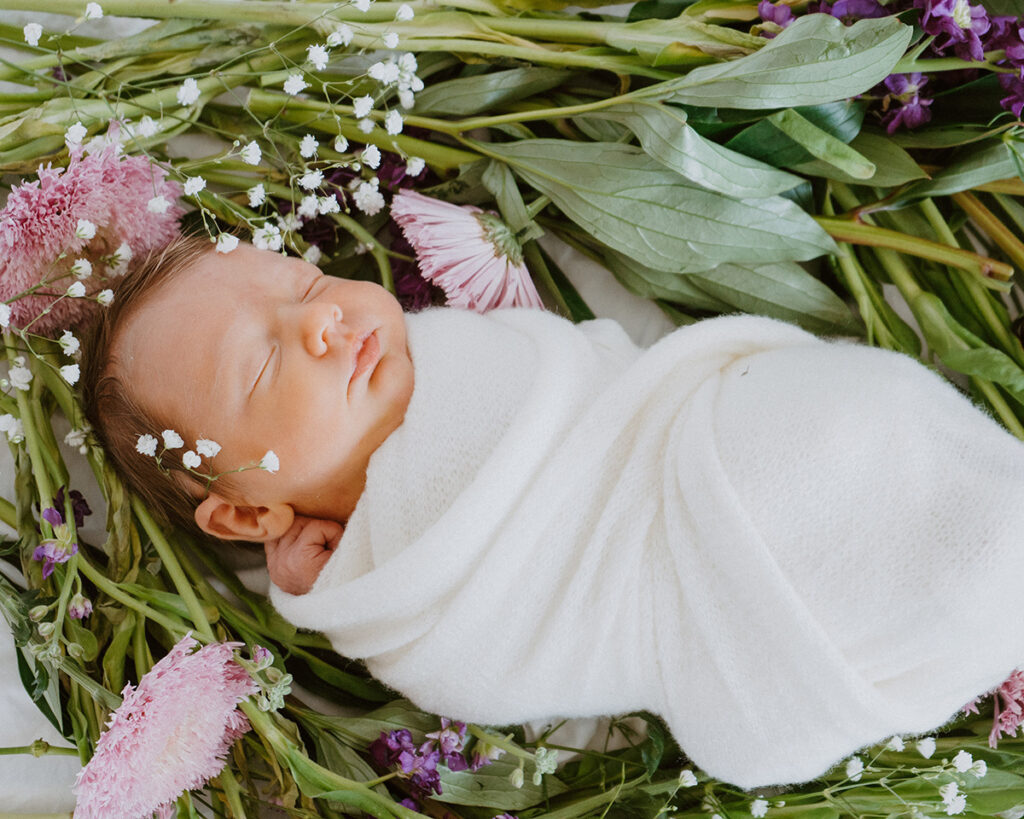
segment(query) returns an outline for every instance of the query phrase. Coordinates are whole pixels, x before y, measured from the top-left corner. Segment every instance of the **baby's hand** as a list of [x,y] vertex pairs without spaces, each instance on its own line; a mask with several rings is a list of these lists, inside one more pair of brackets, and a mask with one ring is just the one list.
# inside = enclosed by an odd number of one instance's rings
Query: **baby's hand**
[[268,572],[273,583],[289,594],[300,595],[308,592],[332,553],[344,529],[340,522],[296,516],[291,527],[281,538],[265,542]]

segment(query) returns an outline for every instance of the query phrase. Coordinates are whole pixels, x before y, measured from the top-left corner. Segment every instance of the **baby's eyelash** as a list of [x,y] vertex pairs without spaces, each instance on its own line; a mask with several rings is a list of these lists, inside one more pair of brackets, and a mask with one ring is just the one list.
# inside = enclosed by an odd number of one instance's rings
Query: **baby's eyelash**
[[316,287],[324,277],[321,275],[314,278],[314,279],[304,293],[303,293],[301,301],[305,301],[311,294]]

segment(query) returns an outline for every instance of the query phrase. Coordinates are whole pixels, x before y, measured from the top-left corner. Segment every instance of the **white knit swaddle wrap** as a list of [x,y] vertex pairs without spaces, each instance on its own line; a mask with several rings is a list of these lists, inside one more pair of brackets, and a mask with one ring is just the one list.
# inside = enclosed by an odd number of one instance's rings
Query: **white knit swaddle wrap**
[[646,708],[662,715],[685,752],[710,775],[746,787],[807,781],[866,744],[938,728],[974,697],[999,684],[1024,658],[1024,622],[1000,584],[1024,570],[1024,447],[934,373],[905,356],[848,343],[826,342],[782,322],[746,316],[709,320],[681,329],[642,352],[611,321],[575,325],[542,311],[514,309],[479,315],[440,308],[407,317],[416,384],[405,420],[372,457],[366,487],[341,541],[310,593],[296,598],[272,588],[273,603],[293,624],[325,632],[341,655],[365,658],[372,673],[426,709],[468,721],[503,724],[553,716],[591,716]]

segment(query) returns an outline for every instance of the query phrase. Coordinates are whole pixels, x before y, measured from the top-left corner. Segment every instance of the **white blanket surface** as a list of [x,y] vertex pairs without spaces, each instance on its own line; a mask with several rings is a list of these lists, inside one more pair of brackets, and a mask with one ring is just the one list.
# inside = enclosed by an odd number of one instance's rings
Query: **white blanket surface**
[[1024,622],[1004,581],[1024,572],[1024,446],[937,375],[909,357],[846,342],[822,340],[782,322],[747,316],[708,320],[678,330],[645,351],[634,345],[617,325],[604,319],[576,326],[544,311],[502,310],[483,315],[434,308],[407,318],[417,381],[405,420],[371,458],[366,489],[333,556],[308,595],[290,596],[272,587],[272,602],[296,626],[323,631],[341,654],[365,659],[373,674],[429,711],[486,724],[650,710],[663,716],[686,754],[708,774],[746,788],[807,781],[867,744],[934,730],[955,717],[966,702],[1000,684],[1024,659]]

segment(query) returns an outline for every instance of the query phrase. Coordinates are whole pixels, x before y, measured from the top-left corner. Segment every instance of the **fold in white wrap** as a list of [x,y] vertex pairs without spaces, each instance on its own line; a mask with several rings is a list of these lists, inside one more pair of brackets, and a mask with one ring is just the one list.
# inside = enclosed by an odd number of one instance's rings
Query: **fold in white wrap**
[[405,420],[371,458],[366,489],[332,558],[309,594],[296,597],[272,589],[273,603],[293,624],[324,632],[341,654],[365,659],[371,672],[425,709],[463,720],[494,724],[648,709],[662,715],[686,754],[710,775],[746,788],[807,781],[867,744],[937,729],[1024,663],[1024,622],[1008,580],[1024,575],[1024,446],[937,375],[906,356],[845,342],[824,341],[785,323],[748,316],[707,320],[676,331],[645,351],[635,347],[615,324],[605,319],[577,326],[543,311],[516,309],[480,314],[436,308],[407,318],[416,382]]

